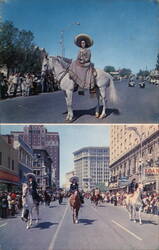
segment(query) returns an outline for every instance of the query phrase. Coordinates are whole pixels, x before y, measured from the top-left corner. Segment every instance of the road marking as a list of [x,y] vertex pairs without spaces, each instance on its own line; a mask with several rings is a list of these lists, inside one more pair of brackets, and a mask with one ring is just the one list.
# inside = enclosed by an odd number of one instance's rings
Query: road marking
[[2,227],[6,225],[7,225],[7,223],[3,223],[5,224],[0,225],[0,227]]
[[141,241],[144,240],[132,232],[130,231],[126,228],[120,224],[113,220],[112,221],[112,222],[121,228],[125,231],[129,233],[129,234],[133,236],[137,239]]
[[60,230],[64,220],[66,214],[69,206],[68,207],[68,203],[67,205],[64,212],[63,216],[59,224],[55,233],[49,246],[48,250],[54,250],[55,240],[56,242],[57,236]]

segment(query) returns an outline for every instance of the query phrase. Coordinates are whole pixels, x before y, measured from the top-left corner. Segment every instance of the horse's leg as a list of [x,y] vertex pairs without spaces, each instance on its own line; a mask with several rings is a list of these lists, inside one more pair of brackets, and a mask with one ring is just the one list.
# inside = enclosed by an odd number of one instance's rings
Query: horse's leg
[[75,223],[78,224],[78,216],[79,208],[74,209],[76,210],[76,218]]
[[135,224],[136,222],[136,208],[137,207],[133,206],[133,220]]
[[99,111],[100,105],[100,95],[99,88],[96,88],[96,92],[97,102],[96,110],[95,114],[96,118],[99,118],[100,114],[100,109]]
[[75,209],[73,207],[73,223],[75,223]]
[[32,208],[29,208],[29,218],[27,222],[27,228],[28,230],[31,226],[32,224]]
[[141,223],[142,225],[141,214],[142,207],[139,207],[139,213],[138,211],[139,217],[139,222],[141,226]]
[[66,120],[67,120],[71,121],[73,118],[72,102],[73,92],[72,90],[71,90],[66,90],[65,92],[65,96],[67,107],[68,115],[67,113]]
[[106,87],[104,86],[102,87],[100,87],[100,93],[102,101],[102,106],[103,106],[101,115],[100,115],[99,119],[102,119],[106,117],[106,111],[105,113],[106,109]]
[[39,221],[39,205],[35,205],[36,217],[36,225]]

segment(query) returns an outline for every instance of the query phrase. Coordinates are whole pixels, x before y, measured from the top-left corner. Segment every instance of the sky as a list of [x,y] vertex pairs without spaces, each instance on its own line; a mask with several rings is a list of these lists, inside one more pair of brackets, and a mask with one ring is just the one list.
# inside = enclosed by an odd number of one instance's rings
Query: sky
[[[58,132],[60,137],[60,181],[61,185],[64,181],[64,179],[65,173],[70,171],[73,170],[73,152],[83,147],[92,146],[109,146],[109,126],[107,125],[45,125],[45,126],[49,132]],[[10,134],[10,131],[23,131],[23,129],[24,125],[0,125],[0,134]]]
[[[92,55],[92,61],[95,65],[95,67],[103,69],[107,65],[112,65],[117,69],[125,67],[130,68],[135,74],[141,69],[154,69],[156,64],[156,60],[159,49],[159,1],[149,0],[80,0],[0,0],[4,2],[1,6],[1,13],[3,21],[8,20],[13,21],[14,25],[20,29],[30,30],[34,33],[36,45],[47,50],[50,55],[61,55],[60,38],[61,31],[64,30],[65,57],[76,59],[78,48],[74,44],[74,36],[80,33],[87,33],[93,38],[94,44],[91,49]],[[80,22],[80,25],[76,25],[75,22]]]

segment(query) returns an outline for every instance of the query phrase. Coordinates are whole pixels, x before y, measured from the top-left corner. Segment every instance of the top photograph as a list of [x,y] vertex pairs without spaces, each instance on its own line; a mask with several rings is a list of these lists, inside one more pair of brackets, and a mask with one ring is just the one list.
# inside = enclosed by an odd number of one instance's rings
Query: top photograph
[[44,124],[118,124],[122,123],[148,124],[159,123],[159,4],[159,0],[50,0],[0,0],[0,124],[13,124],[17,123]]

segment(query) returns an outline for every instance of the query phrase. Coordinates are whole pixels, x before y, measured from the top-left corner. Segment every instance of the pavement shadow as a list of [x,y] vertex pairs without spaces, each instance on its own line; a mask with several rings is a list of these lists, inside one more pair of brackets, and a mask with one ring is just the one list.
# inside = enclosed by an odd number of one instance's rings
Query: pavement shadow
[[[143,220],[142,218],[142,223],[144,224],[148,224],[159,225],[159,224],[153,221],[149,220]],[[138,220],[138,222],[139,222],[139,221]]]
[[[96,109],[96,105],[94,108],[82,110],[73,110],[74,116],[73,120],[71,121],[67,121],[67,123],[72,123],[77,120],[81,117],[85,115],[95,116]],[[105,119],[112,114],[119,115],[120,115],[120,113],[118,109],[106,109],[106,117],[103,119]],[[102,110],[102,106],[100,106],[99,111],[101,114]],[[64,112],[63,115],[66,115],[67,113],[68,112]]]
[[52,206],[47,206],[50,208],[58,207],[55,205],[50,205]]
[[84,225],[89,225],[94,224],[92,223],[96,220],[83,219],[79,219],[79,223],[82,223]]
[[58,223],[44,222],[42,222],[38,224],[33,228],[38,228],[42,230],[45,229],[52,227],[53,225],[57,225]]

